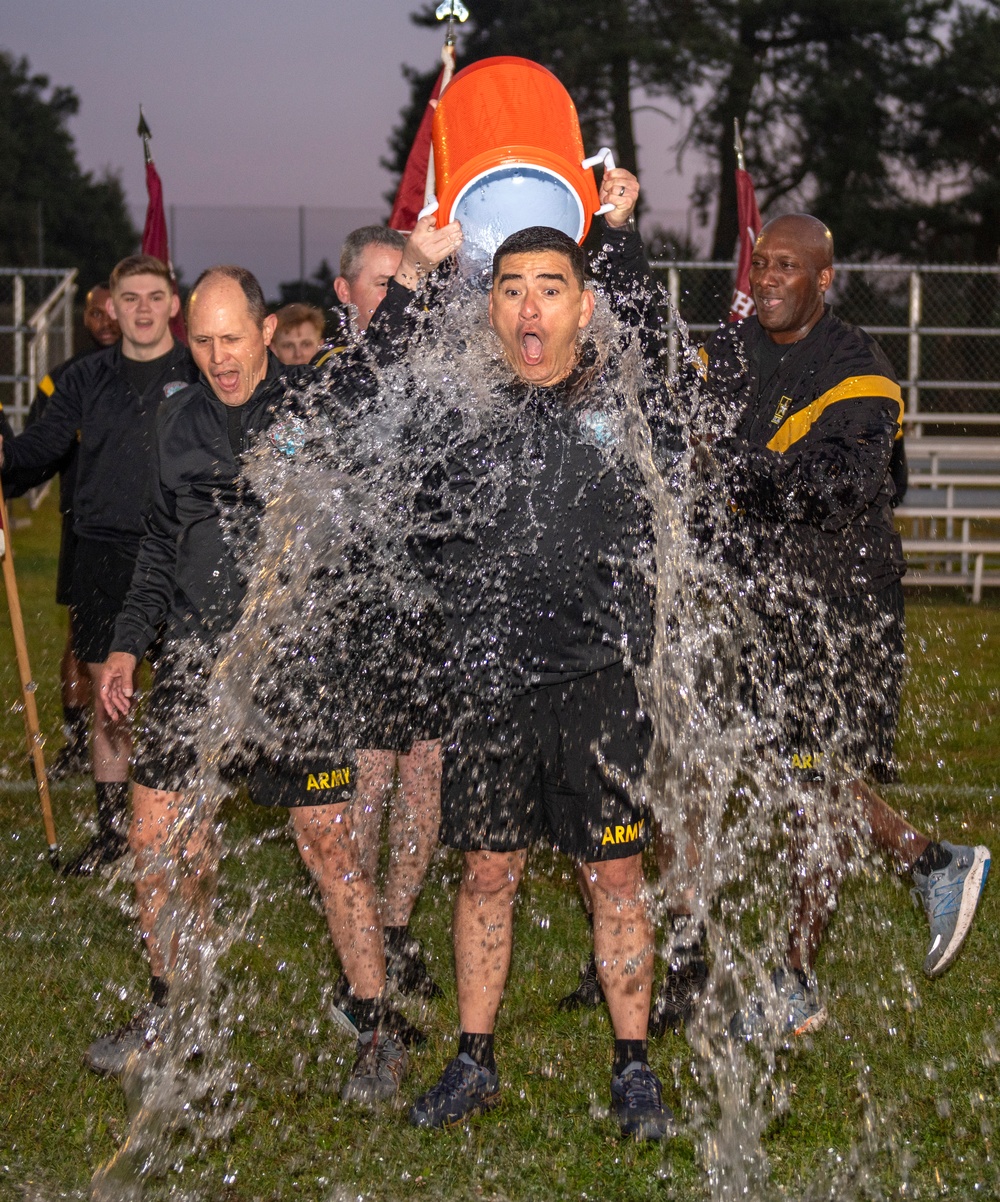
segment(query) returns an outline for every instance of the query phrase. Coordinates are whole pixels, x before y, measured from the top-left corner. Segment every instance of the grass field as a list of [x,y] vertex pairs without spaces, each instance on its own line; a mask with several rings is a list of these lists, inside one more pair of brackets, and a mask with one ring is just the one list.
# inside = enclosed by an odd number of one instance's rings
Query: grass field
[[[373,1116],[348,1110],[337,1100],[338,1083],[352,1060],[352,1044],[327,1017],[326,998],[337,971],[321,914],[298,858],[274,814],[235,802],[229,806],[221,894],[226,914],[260,883],[260,905],[222,967],[240,1006],[227,1069],[232,1095],[247,1109],[227,1139],[204,1141],[148,1185],[146,1196],[248,1202],[254,1199],[698,1199],[714,1195],[699,1151],[705,1132],[683,1125],[686,1115],[713,1115],[693,1071],[693,1050],[677,1035],[655,1043],[651,1056],[683,1127],[664,1149],[621,1142],[606,1112],[611,1032],[605,1012],[561,1015],[553,1003],[574,986],[586,950],[587,929],[566,861],[534,855],[518,909],[515,960],[497,1034],[505,1100],[495,1114],[451,1133],[418,1133],[392,1108]],[[936,982],[921,976],[927,924],[893,876],[854,881],[843,897],[819,965],[832,1020],[807,1048],[779,1058],[774,1084],[788,1104],[764,1137],[771,1179],[755,1191],[758,1198],[1000,1198],[997,1132],[1000,1127],[1000,886],[989,885],[967,945],[952,970]],[[51,871],[25,756],[9,626],[0,630],[3,721],[0,725],[0,934],[0,1199],[87,1197],[92,1172],[114,1154],[127,1129],[126,1101],[117,1083],[96,1078],[81,1065],[81,1052],[92,1037],[128,1016],[144,995],[146,975],[123,883],[62,880]],[[996,811],[1000,723],[1000,608],[993,597],[979,607],[939,594],[910,597],[908,639],[911,664],[900,739],[905,782],[887,795],[926,830],[999,848]],[[58,665],[66,616],[52,601],[58,519],[51,498],[16,537],[17,564],[44,729],[58,746]],[[403,1090],[407,1100],[434,1080],[452,1052],[456,1015],[449,935],[450,900],[458,864],[441,852],[414,920],[446,996],[421,1016],[430,1038]],[[90,789],[81,783],[54,787],[56,827],[64,850],[83,841],[92,806]]]

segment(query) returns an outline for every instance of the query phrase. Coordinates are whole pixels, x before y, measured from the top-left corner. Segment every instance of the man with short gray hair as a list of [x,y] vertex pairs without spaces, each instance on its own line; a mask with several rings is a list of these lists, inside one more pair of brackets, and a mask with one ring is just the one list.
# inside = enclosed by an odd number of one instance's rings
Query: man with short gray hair
[[[427,970],[419,943],[409,935],[409,921],[437,843],[440,820],[441,756],[440,739],[417,738],[407,753],[379,747],[358,752],[358,790],[353,809],[353,821],[363,866],[373,879],[377,877],[382,816],[387,802],[391,800],[388,867],[380,904],[385,936],[387,972],[399,991],[431,999],[441,992]],[[389,281],[400,270],[409,241],[399,231],[371,224],[352,231],[345,240],[340,257],[340,274],[334,281],[335,292],[347,310],[355,330],[363,335],[385,294]],[[438,240],[437,231],[422,228],[410,245],[411,257],[427,238]],[[316,362],[320,367],[346,347],[331,347]],[[348,1001],[344,977],[340,980],[336,1001],[343,1006]],[[431,256],[431,262],[439,258],[444,244]]]
[[346,239],[340,255],[340,273],[334,281],[334,290],[341,303],[348,308],[354,327],[360,332],[365,331],[377,307],[385,295],[388,282],[398,270],[406,244],[406,238],[400,232],[382,226],[372,225],[357,228]]

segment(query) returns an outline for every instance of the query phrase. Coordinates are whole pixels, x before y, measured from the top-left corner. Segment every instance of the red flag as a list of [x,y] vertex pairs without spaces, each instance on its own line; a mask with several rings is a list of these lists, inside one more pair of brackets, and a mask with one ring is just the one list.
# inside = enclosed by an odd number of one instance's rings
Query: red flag
[[444,62],[424,111],[401,176],[389,220],[389,229],[409,233],[417,223],[417,216],[427,201],[428,184],[433,192],[434,176],[427,169],[431,168],[430,129],[434,122],[434,110],[438,105],[438,98],[448,85],[454,71],[454,48],[447,42],[441,52],[441,57]]
[[[176,277],[169,256],[167,226],[164,207],[162,183],[152,158],[148,158],[146,164],[146,178],[148,202],[141,247],[142,253],[156,257],[169,266],[174,293],[178,292]],[[171,320],[170,328],[175,339],[187,343],[186,329],[182,310]]]
[[753,248],[762,227],[762,223],[751,178],[747,171],[737,168],[735,174],[740,244],[740,251],[734,292],[731,302],[728,320],[732,322],[753,315],[755,310],[750,288],[749,277]]

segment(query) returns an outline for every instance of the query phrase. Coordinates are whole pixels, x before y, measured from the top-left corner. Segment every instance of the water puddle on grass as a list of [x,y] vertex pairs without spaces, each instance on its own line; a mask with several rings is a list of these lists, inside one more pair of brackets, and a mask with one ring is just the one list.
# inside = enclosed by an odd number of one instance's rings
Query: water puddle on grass
[[[213,818],[229,784],[276,762],[309,772],[317,756],[353,766],[384,721],[421,714],[456,739],[526,682],[515,657],[548,573],[552,573],[551,621],[566,601],[558,585],[592,547],[582,528],[540,569],[536,558],[557,501],[574,505],[590,488],[607,487],[609,540],[597,573],[605,584],[603,611],[580,604],[581,621],[619,639],[653,732],[645,775],[634,780],[608,755],[602,770],[653,814],[658,839],[649,856],[650,903],[657,929],[656,994],[670,967],[691,968],[693,942],[703,933],[707,977],[686,1027],[686,1040],[650,1044],[677,1121],[677,1136],[656,1153],[656,1197],[870,1199],[906,1191],[914,1167],[907,1081],[888,1097],[875,1060],[935,1060],[917,1047],[924,982],[897,945],[898,905],[869,834],[877,805],[836,765],[855,749],[856,733],[837,714],[844,681],[800,652],[859,663],[883,654],[883,630],[846,624],[823,604],[804,609],[778,566],[747,573],[747,545],[711,448],[737,421],[731,379],[705,385],[683,329],[671,349],[683,366],[670,391],[661,383],[672,332],[662,323],[652,332],[662,357],[651,369],[634,326],[599,301],[578,390],[558,400],[511,386],[498,343],[488,331],[478,270],[453,276],[421,321],[403,363],[373,370],[377,386],[357,387],[341,362],[328,383],[301,388],[275,434],[248,465],[248,484],[262,505],[255,530],[229,515],[249,583],[242,619],[220,642],[200,744],[203,782],[191,819],[200,833],[190,857],[151,863],[170,885],[157,936],[177,957],[161,1039],[121,1076],[130,1120],[116,1155],[94,1175],[91,1196],[104,1202],[256,1197],[253,1181],[205,1164],[228,1146],[237,1160],[241,1125],[254,1107],[272,1106],[275,1128],[295,1127],[281,1102],[254,1099],[273,1090],[266,1068],[242,1060],[246,1023],[277,1046],[312,1031],[296,1055],[296,1080],[304,1092],[319,1075],[335,1123],[345,1065],[334,1072],[316,1034],[331,1022],[330,989],[325,985],[318,1019],[299,990],[298,1027],[261,1030],[254,1016],[272,986],[255,956],[256,916],[282,888],[249,880],[213,907],[214,857],[225,835]],[[324,1171],[307,1196],[409,1197],[406,1182],[365,1185]],[[821,765],[812,746],[791,747],[786,731],[805,690],[811,710],[828,724]],[[547,1063],[546,1004],[528,1030],[512,1030],[501,1009],[498,1060],[512,1041]],[[805,992],[790,960],[818,937],[843,893],[838,921]],[[694,1148],[702,1177],[692,1193],[675,1192],[672,1165],[681,1146]],[[957,1066],[935,1089],[943,1138],[960,1142],[968,1132],[949,1118]],[[599,1098],[592,1106],[557,1062],[545,1078],[569,1080],[563,1100],[611,1131]],[[611,1060],[610,1026],[602,1047],[582,1019],[575,1057]],[[407,1116],[388,1107],[366,1124],[369,1141]],[[517,1183],[493,1187],[483,1162],[479,1196],[515,1198]],[[791,1003],[817,1030],[797,1038],[787,1031]],[[463,598],[458,625],[447,627],[440,596]],[[504,1080],[507,1111],[527,1104],[516,1080]],[[260,843],[253,838],[227,857],[251,860]],[[548,938],[549,914],[520,914]],[[552,958],[574,961],[587,950],[560,945]],[[983,1085],[981,1110],[995,1113],[995,1091]],[[966,1179],[955,1165],[941,1168],[942,1181]],[[797,1124],[810,1151],[795,1161]],[[588,1196],[602,1196],[597,1162]],[[561,904],[580,905],[567,882]],[[589,1135],[575,1131],[582,1163]],[[525,1147],[525,1168],[545,1152]],[[301,1058],[327,1061],[307,1074]],[[806,1133],[821,1123],[830,1143]]]

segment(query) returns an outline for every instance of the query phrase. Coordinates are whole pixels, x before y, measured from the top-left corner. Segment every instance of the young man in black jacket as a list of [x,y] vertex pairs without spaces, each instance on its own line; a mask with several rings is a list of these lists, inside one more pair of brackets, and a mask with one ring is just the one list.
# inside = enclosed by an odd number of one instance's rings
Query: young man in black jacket
[[[831,232],[813,216],[789,215],[766,224],[755,245],[750,277],[757,315],[719,330],[706,347],[708,379],[715,394],[737,414],[734,433],[711,442],[731,520],[723,530],[726,555],[738,574],[747,611],[757,618],[744,656],[746,699],[780,760],[779,769],[801,784],[799,833],[804,850],[814,834],[822,780],[835,804],[825,816],[845,837],[851,825],[912,875],[930,922],[932,938],[923,970],[934,977],[952,964],[971,925],[990,864],[989,849],[934,842],[895,813],[861,778],[877,755],[879,729],[896,721],[903,671],[903,556],[891,513],[895,490],[890,464],[902,417],[903,399],[887,358],[869,334],[836,318],[824,300],[834,276]],[[799,905],[790,936],[787,965],[775,971],[775,985],[786,1034],[816,1030],[827,1017],[810,975],[840,864],[827,864],[822,871],[798,871]]]
[[[78,660],[73,651],[72,612],[70,608],[66,643],[60,665],[61,690],[66,742],[55,754],[47,765],[50,780],[87,772],[90,765],[89,734],[89,717],[91,706],[91,681],[85,665]],[[86,293],[82,321],[89,336],[88,343],[69,359],[51,369],[40,381],[26,420],[27,427],[40,420],[64,373],[84,357],[117,344],[122,335],[117,322],[107,308],[111,295],[107,284],[97,284]],[[72,602],[72,574],[76,543],[72,511],[79,444],[74,443],[56,469],[59,476],[59,503],[62,520],[55,600],[68,608]],[[22,484],[12,480],[16,494],[52,477],[52,468],[29,475]],[[7,479],[4,484],[8,495],[12,495]]]
[[64,871],[85,875],[123,855],[126,849],[128,769],[131,746],[127,725],[111,720],[97,694],[97,682],[109,650],[112,630],[130,584],[142,534],[156,413],[162,401],[195,379],[196,371],[186,347],[174,341],[168,324],[179,308],[167,267],[154,257],[139,255],[123,259],[111,272],[108,308],[121,329],[121,342],[79,360],[61,377],[40,419],[4,448],[4,472],[56,471],[73,445],[79,444],[73,500],[73,527],[76,537],[71,590],[75,656],[87,665],[93,688],[93,770],[97,795],[98,835]]
[[[152,476],[152,504],[135,574],[115,630],[100,687],[109,711],[124,718],[131,705],[134,667],[162,626],[166,632],[153,689],[144,707],[135,763],[131,842],[136,858],[136,886],[142,933],[150,960],[152,1001],[127,1026],[91,1044],[85,1059],[98,1072],[122,1072],[130,1056],[166,1037],[168,983],[185,933],[172,928],[179,900],[189,893],[193,939],[204,938],[210,915],[215,859],[200,734],[208,715],[208,686],[222,637],[236,624],[245,595],[244,558],[252,552],[260,507],[242,475],[242,457],[254,440],[283,416],[290,376],[310,374],[310,368],[283,369],[267,348],[277,319],[267,315],[259,283],[242,268],[218,267],[205,272],[192,290],[188,312],[189,337],[201,378],[162,407],[157,423]],[[406,1044],[418,1034],[384,1003],[385,963],[377,902],[372,882],[361,870],[348,816],[356,771],[334,743],[284,764],[247,763],[245,757],[234,771],[250,778],[251,797],[261,803],[287,806],[298,848],[320,889],[332,938],[353,991],[351,1014],[361,1032],[357,1060],[343,1096],[366,1104],[394,1094],[407,1064]],[[180,883],[176,870],[187,865]]]
[[[586,867],[594,913],[594,940],[598,969],[616,1033],[610,1096],[623,1134],[661,1140],[671,1125],[659,1081],[647,1062],[646,1034],[653,969],[653,935],[643,900],[642,854],[650,823],[636,790],[650,736],[626,659],[648,654],[652,602],[638,563],[651,532],[640,480],[623,452],[623,414],[613,392],[616,364],[580,361],[580,343],[594,313],[595,294],[585,281],[586,257],[573,240],[556,230],[535,227],[511,236],[495,253],[488,313],[508,376],[480,433],[445,450],[438,499],[444,529],[432,568],[447,614],[446,642],[454,725],[445,762],[442,838],[464,852],[464,869],[455,904],[454,937],[461,1033],[456,1054],[435,1086],[414,1103],[409,1117],[416,1126],[448,1127],[492,1106],[500,1099],[493,1030],[510,964],[514,902],[530,845],[542,836]],[[643,257],[632,219],[639,182],[621,169],[605,173],[601,198],[616,204],[604,238],[614,258]],[[397,285],[414,288],[420,275],[400,269],[382,304],[396,305]]]

